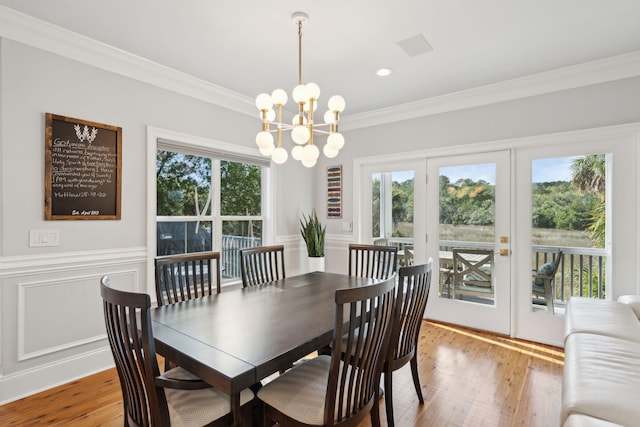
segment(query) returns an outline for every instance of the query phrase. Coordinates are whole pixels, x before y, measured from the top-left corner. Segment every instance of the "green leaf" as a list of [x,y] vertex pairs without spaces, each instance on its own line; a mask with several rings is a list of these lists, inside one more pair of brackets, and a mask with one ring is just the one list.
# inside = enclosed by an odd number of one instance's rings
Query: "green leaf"
[[307,247],[308,256],[313,257],[324,257],[324,246],[326,227],[321,224],[314,209],[311,214],[307,217],[303,214],[300,223],[301,226],[300,231]]

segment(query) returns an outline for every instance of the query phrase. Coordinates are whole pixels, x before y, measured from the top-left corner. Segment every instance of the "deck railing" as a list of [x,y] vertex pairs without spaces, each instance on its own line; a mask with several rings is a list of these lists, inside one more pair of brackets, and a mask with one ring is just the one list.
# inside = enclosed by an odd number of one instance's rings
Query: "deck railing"
[[244,237],[240,236],[222,235],[222,249],[221,253],[222,263],[222,276],[225,278],[236,278],[241,276],[240,265],[240,249],[262,246],[262,241],[261,237]]
[[[555,278],[555,302],[564,303],[572,296],[579,296],[602,299],[606,298],[606,273],[607,253],[606,249],[533,245],[532,250],[532,259],[531,268],[534,272],[544,263],[553,261],[559,249],[564,253]],[[483,249],[494,249],[494,243],[454,241],[441,240],[439,249],[450,251],[454,248]],[[389,243],[397,246],[401,249],[406,244],[412,243],[410,239],[396,239],[392,238]]]
[[555,301],[565,302],[572,296],[579,296],[602,299],[606,298],[606,271],[607,251],[603,249],[568,247],[538,246],[533,246],[533,254],[532,267],[535,271],[543,264],[552,260],[558,250],[562,250],[563,256],[555,280]]

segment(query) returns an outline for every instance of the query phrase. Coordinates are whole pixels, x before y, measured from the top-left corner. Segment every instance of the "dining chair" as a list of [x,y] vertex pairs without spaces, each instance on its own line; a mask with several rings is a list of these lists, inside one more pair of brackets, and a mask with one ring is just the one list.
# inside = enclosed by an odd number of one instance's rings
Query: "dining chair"
[[493,279],[494,255],[493,250],[471,249],[467,249],[453,248],[453,255],[452,297],[455,298],[465,295],[481,297],[493,298],[494,294]]
[[[156,257],[154,261],[155,267],[155,287],[158,306],[173,304],[192,299],[213,294],[213,286],[215,282],[215,293],[221,293],[220,252],[197,252],[199,253],[179,254]],[[165,358],[164,370],[166,371],[176,366],[171,360]]]
[[[125,411],[124,418],[126,426],[152,426],[189,425],[227,425],[232,422],[231,405],[231,397],[211,386],[184,369],[179,367],[160,374],[156,356],[150,311],[151,301],[149,294],[134,293],[115,289],[110,286],[108,275],[101,278],[101,292],[106,330],[121,386]],[[240,399],[243,411],[251,409],[254,401],[254,394],[248,389],[241,392]]]
[[383,366],[385,400],[387,423],[389,427],[394,426],[393,399],[393,372],[410,363],[414,385],[420,404],[424,403],[418,372],[417,353],[419,334],[425,311],[429,293],[433,262],[431,258],[424,264],[402,267],[398,270],[398,283],[394,308],[393,323],[388,352]]
[[268,246],[240,249],[241,274],[243,287],[257,286],[266,283],[285,278],[284,251],[283,245]]
[[405,244],[403,248],[402,253],[402,260],[400,260],[400,264],[403,266],[410,266],[414,264],[414,245],[409,244]]
[[378,392],[382,366],[386,355],[392,321],[396,277],[392,274],[387,280],[368,286],[340,289],[335,292],[334,342],[331,355],[320,355],[297,365],[262,387],[256,396],[264,405],[264,425],[268,426],[275,421],[281,426],[355,426],[369,414],[372,426],[380,426]]
[[385,280],[396,272],[397,264],[397,254],[398,248],[394,246],[366,245],[365,244],[349,244],[349,256],[348,265],[349,275],[376,279]]
[[215,293],[220,293],[221,289],[220,252],[199,252],[186,254],[160,256],[155,258],[155,284],[157,301],[159,306],[175,303],[213,294],[215,285]]
[[554,314],[555,284],[555,277],[563,257],[563,252],[559,249],[553,261],[545,263],[534,272],[532,283],[532,292],[534,296],[544,298],[548,314]]
[[389,244],[389,240],[386,238],[380,238],[378,239],[374,239],[373,241],[374,245],[379,246],[388,246]]

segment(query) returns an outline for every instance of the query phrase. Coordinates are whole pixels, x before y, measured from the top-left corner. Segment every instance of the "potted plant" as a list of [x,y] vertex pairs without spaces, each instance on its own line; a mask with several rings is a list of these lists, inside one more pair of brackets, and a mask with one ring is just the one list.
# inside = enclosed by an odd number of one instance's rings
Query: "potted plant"
[[315,210],[307,217],[303,214],[299,224],[301,225],[300,232],[306,244],[309,262],[310,271],[324,271],[324,247],[326,227],[321,224],[316,214]]

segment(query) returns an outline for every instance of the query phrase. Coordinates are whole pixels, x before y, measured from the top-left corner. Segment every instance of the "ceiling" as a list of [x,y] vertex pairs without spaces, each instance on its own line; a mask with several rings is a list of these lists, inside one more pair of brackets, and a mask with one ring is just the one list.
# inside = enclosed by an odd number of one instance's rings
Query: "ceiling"
[[[362,113],[623,54],[640,50],[640,0],[400,0],[392,1],[370,0],[247,0],[243,1],[181,0],[0,0],[0,4],[166,66],[189,74],[253,99],[260,93],[282,88],[290,92],[297,82],[297,29],[291,19],[292,12],[305,11],[310,18],[303,28],[303,82],[317,82],[322,90],[320,103],[323,107],[331,95],[340,94],[347,100],[344,115]],[[423,36],[433,50],[410,57],[398,42]],[[393,70],[389,77],[378,77],[375,72],[384,66]]]

